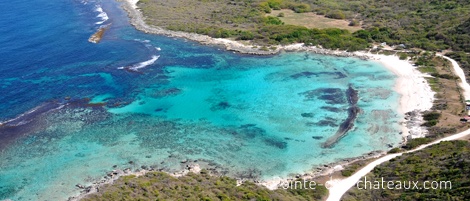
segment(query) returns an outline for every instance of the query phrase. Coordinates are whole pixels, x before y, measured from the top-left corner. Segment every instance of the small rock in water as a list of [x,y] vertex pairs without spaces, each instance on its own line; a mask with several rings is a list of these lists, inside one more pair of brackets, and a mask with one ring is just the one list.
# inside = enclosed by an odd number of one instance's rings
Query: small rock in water
[[319,140],[323,138],[323,136],[312,136],[313,139]]

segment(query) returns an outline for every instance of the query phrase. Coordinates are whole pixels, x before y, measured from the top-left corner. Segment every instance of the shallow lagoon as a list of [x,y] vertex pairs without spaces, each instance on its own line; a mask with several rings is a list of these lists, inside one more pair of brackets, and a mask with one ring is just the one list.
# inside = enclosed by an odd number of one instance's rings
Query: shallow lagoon
[[[398,120],[402,116],[395,111],[398,106],[398,94],[391,90],[394,84],[395,76],[377,63],[351,58],[342,58],[306,53],[284,53],[279,55],[258,57],[236,54],[182,40],[142,34],[128,25],[124,13],[113,2],[57,2],[52,5],[46,1],[20,1],[1,4],[15,4],[18,10],[29,11],[20,20],[1,30],[11,35],[1,35],[0,39],[7,44],[0,49],[2,56],[0,96],[1,119],[7,120],[42,104],[54,101],[61,105],[69,102],[68,106],[31,117],[26,123],[10,129],[2,128],[0,132],[3,142],[0,157],[0,199],[8,198],[16,200],[49,200],[64,199],[79,192],[75,184],[88,184],[101,178],[115,166],[121,169],[128,168],[137,169],[144,165],[172,171],[181,169],[181,161],[188,159],[201,161],[219,169],[222,173],[240,177],[251,171],[266,179],[296,173],[308,172],[317,166],[387,148],[387,144],[397,144],[400,140]],[[348,117],[346,91],[349,85],[358,91],[360,112],[351,131],[331,148],[321,148],[322,143],[338,130],[338,125]],[[86,39],[100,26],[96,5],[101,5],[108,14],[113,25],[100,44],[89,44]],[[93,103],[105,103],[104,107],[96,106],[90,107],[76,106],[63,98],[75,99],[90,98]],[[140,66],[156,55],[161,57],[153,63],[132,73],[119,67]],[[36,48],[18,45],[21,37],[28,37],[26,44],[33,42]],[[1,19],[10,19],[15,13],[5,11]],[[22,31],[23,36],[13,35],[16,28]],[[28,57],[18,52],[26,49]],[[43,9],[56,11],[43,14]],[[36,19],[35,23],[25,19]]]

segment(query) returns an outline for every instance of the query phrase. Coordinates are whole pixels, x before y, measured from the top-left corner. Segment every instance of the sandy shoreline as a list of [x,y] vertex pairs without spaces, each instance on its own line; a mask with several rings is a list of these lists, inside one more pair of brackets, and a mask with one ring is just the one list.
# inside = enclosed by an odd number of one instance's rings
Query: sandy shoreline
[[[405,114],[409,112],[414,112],[414,115],[407,120],[399,123],[403,124],[402,129],[402,137],[406,140],[409,135],[413,138],[425,137],[427,131],[425,127],[420,126],[423,121],[422,117],[420,113],[421,112],[431,109],[433,105],[435,92],[434,93],[424,77],[431,77],[430,75],[424,74],[417,70],[413,64],[406,60],[400,60],[398,56],[389,55],[391,56],[367,53],[362,53],[371,59],[380,63],[390,71],[397,75],[397,79],[394,88],[395,91],[400,94],[400,102],[398,110],[400,113]],[[355,54],[361,54],[360,52]]]

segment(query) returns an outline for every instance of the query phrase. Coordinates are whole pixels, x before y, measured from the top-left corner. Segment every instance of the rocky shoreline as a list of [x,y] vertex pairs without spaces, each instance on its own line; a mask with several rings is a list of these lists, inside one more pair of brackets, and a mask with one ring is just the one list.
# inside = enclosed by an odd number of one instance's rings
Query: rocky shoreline
[[136,29],[146,33],[161,35],[172,37],[183,38],[201,43],[201,44],[208,45],[222,46],[227,50],[237,52],[242,54],[261,55],[273,55],[278,54],[283,51],[290,52],[311,52],[317,54],[329,55],[343,57],[355,57],[366,60],[371,59],[366,55],[362,54],[358,54],[354,52],[341,51],[325,49],[314,46],[306,46],[303,44],[295,44],[283,46],[281,45],[272,46],[269,50],[263,50],[254,44],[244,44],[240,42],[228,39],[217,38],[213,38],[209,36],[193,33],[167,30],[163,28],[149,25],[145,23],[145,18],[142,13],[138,9],[134,3],[129,0],[116,0],[122,3],[122,7],[127,13],[130,20],[130,24],[134,26]]
[[[78,201],[93,193],[99,192],[104,185],[111,185],[121,177],[133,175],[138,177],[144,175],[149,172],[163,172],[176,177],[183,176],[191,172],[199,174],[203,168],[212,176],[225,176],[226,170],[219,166],[213,164],[209,161],[201,159],[199,160],[191,160],[187,159],[180,161],[182,169],[183,170],[174,172],[153,166],[142,165],[139,169],[132,170],[131,168],[119,169],[115,169],[106,173],[102,178],[88,185],[86,184],[77,184],[74,186],[80,190],[80,195],[69,197],[67,201]],[[264,186],[272,190],[277,189],[281,184],[299,179],[314,180],[319,177],[326,176],[340,170],[336,167],[341,167],[362,160],[381,157],[386,154],[386,152],[380,151],[372,151],[361,156],[350,158],[346,158],[336,162],[313,168],[310,172],[302,174],[291,174],[291,177],[275,180],[260,180],[256,178],[245,178],[235,177],[238,185],[239,185],[246,181],[250,181]]]

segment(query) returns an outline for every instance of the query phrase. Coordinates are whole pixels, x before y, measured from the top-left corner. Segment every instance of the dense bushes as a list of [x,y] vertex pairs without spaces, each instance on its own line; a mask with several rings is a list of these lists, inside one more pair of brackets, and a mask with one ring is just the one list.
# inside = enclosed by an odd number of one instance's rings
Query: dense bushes
[[297,42],[300,43],[304,43],[307,45],[320,45],[325,48],[332,49],[339,49],[353,51],[360,50],[364,49],[368,47],[368,43],[366,40],[356,37],[346,30],[332,28],[326,29],[309,29],[304,27],[291,25],[278,26],[272,25],[270,26],[266,26],[262,28],[258,32],[260,36],[267,36],[272,43],[288,44]]
[[282,25],[285,23],[281,21],[278,17],[273,17],[269,16],[264,18],[263,19],[263,23],[266,25]]
[[[256,33],[263,25],[263,17],[273,9],[290,9],[298,13],[314,11],[318,14],[337,19],[347,19],[352,20],[350,24],[354,26],[361,25],[367,29],[354,34],[351,39],[359,38],[369,42],[385,42],[391,45],[404,44],[408,47],[414,47],[436,51],[450,48],[454,50],[470,52],[470,12],[470,2],[461,0],[439,1],[418,0],[414,1],[401,0],[379,1],[321,0],[238,0],[200,1],[178,0],[178,2],[191,8],[191,15],[187,15],[188,10],[174,5],[176,1],[165,0],[160,1],[146,0],[140,3],[145,5],[141,6],[148,23],[174,30],[211,34],[211,36],[232,37],[238,38],[240,32],[229,34],[216,29],[223,28],[231,31],[235,30],[250,31],[254,34],[254,38],[263,38],[257,42],[267,41],[264,45],[277,42],[264,35],[260,35]],[[343,45],[327,37],[320,37],[325,44],[337,43],[334,45],[325,45],[330,47],[342,46],[346,49],[355,49],[358,41],[353,41]],[[169,17],[173,20],[158,20]],[[275,21],[269,21],[270,24],[279,23]]]
[[89,195],[83,199],[84,201],[91,200],[293,200],[305,200],[322,200],[328,193],[327,189],[323,186],[316,186],[315,190],[309,189],[286,189],[281,188],[275,191],[271,191],[264,187],[248,182],[238,186],[235,179],[227,177],[223,177],[211,176],[201,170],[201,174],[188,173],[188,175],[180,177],[174,177],[162,172],[150,172],[140,177],[130,176],[124,176],[120,178],[112,184],[108,184],[100,188],[99,192]]
[[338,19],[345,19],[346,17],[344,13],[338,10],[333,10],[335,11],[332,11],[326,14],[325,16],[329,18]]
[[250,40],[254,39],[254,34],[252,32],[248,31],[241,31],[239,34],[239,35],[238,39],[245,40]]
[[355,20],[352,20],[350,21],[349,26],[359,26],[360,24],[360,22],[359,21],[354,19]]
[[470,1],[454,0],[443,1],[429,0],[413,0],[415,1],[403,0],[371,1],[329,0],[302,0],[302,2],[310,3],[314,8],[317,13],[326,15],[333,18],[342,19],[338,12],[345,13],[345,17],[358,19],[364,21],[364,25],[370,28],[375,27],[390,27],[390,33],[377,40],[393,45],[404,44],[408,46],[420,48],[433,51],[451,48],[454,50],[470,52]]
[[438,123],[439,117],[440,119],[441,114],[437,112],[428,112],[423,114],[423,118],[425,121],[426,122],[421,125],[429,127],[434,126]]
[[[398,181],[405,182],[409,188],[387,188],[385,183],[383,188],[371,189],[369,186],[367,190],[353,187],[343,196],[342,200],[348,201],[357,200],[470,200],[470,143],[466,141],[445,141],[416,152],[403,155],[380,165],[374,168],[373,172],[366,175],[368,181],[372,181],[372,185],[376,181],[394,181],[394,185]],[[423,189],[424,181],[434,181],[439,183],[439,189]],[[418,188],[414,188],[413,182],[409,185],[408,181],[418,182]]]
[[468,53],[463,52],[459,51],[461,52],[450,52],[445,55],[449,57],[450,57],[458,62],[459,64],[463,69],[470,70],[470,55],[466,54]]
[[[260,3],[261,10],[265,11],[266,13],[270,13],[272,8],[274,10],[286,9],[290,9],[297,13],[311,12],[311,8],[309,4],[303,3],[297,3],[297,1],[283,0],[268,0]],[[268,9],[267,9],[269,6],[269,12]]]
[[426,144],[432,141],[432,139],[428,138],[413,138],[415,139],[408,140],[405,146],[403,146],[404,149],[409,150],[419,147],[421,145]]

